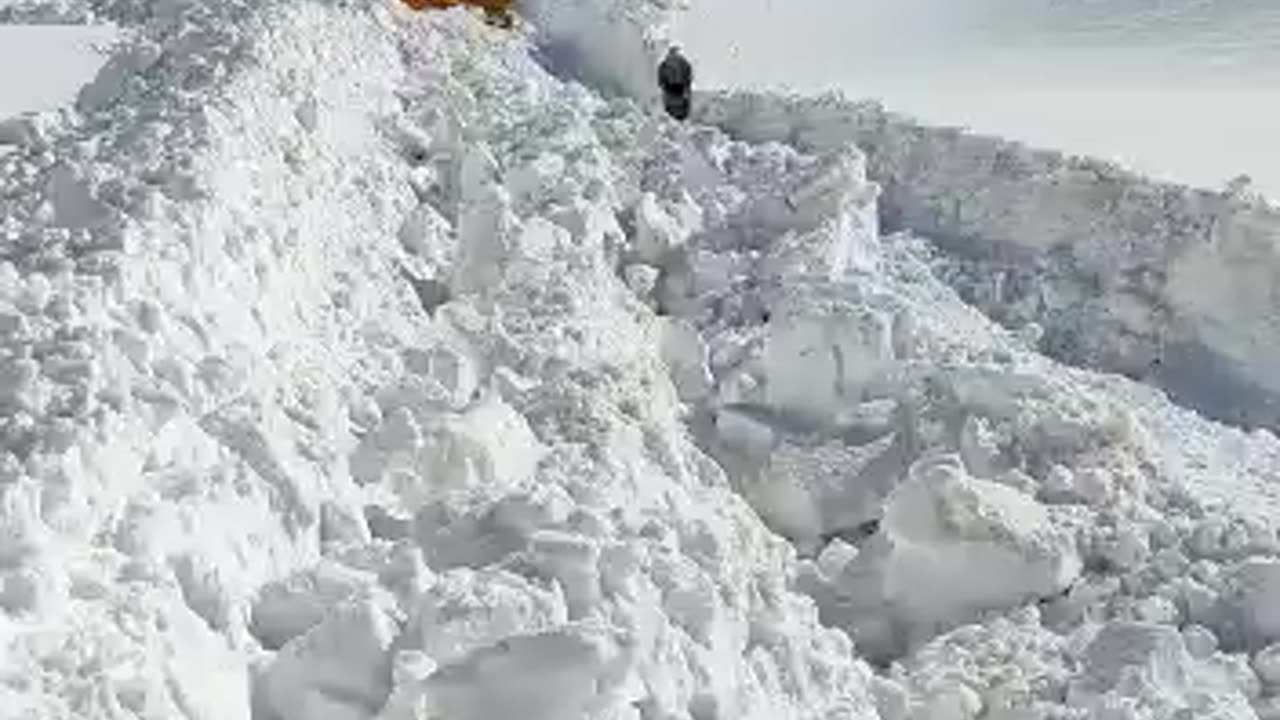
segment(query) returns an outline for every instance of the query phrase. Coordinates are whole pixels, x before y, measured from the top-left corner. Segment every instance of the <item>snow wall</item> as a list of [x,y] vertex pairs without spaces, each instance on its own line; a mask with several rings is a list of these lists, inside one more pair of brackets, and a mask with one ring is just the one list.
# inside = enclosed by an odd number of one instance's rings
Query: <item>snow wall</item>
[[704,95],[696,105],[699,121],[715,124],[748,141],[788,141],[807,151],[821,151],[853,141],[868,155],[868,176],[882,187],[880,218],[884,231],[907,230],[931,238],[943,252],[938,270],[971,302],[1008,327],[1036,325],[1040,349],[1062,361],[1127,375],[1160,386],[1177,401],[1218,420],[1253,427],[1280,427],[1280,245],[1280,212],[1234,195],[1152,181],[1099,160],[1076,157],[948,127],[931,127],[886,111],[876,103],[852,101],[835,96],[799,97],[736,92]]
[[642,100],[657,99],[654,70],[666,50],[673,13],[684,6],[684,0],[663,0],[659,2],[628,2],[624,0],[530,0],[521,4],[522,14],[538,29],[537,41],[550,65],[560,73],[583,81],[596,89]]

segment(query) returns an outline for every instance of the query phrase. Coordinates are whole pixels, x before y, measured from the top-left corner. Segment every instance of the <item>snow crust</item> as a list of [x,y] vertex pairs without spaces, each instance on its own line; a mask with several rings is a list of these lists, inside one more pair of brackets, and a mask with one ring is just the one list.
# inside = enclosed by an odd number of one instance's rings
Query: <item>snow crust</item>
[[[897,230],[910,188],[886,173],[886,155],[849,116],[784,98],[705,99],[706,115],[729,128],[671,124],[638,89],[662,40],[666,3],[534,2],[518,30],[491,29],[465,9],[412,14],[393,2],[231,2],[92,3],[92,15],[128,26],[131,40],[80,95],[74,113],[21,118],[17,152],[0,158],[0,643],[0,715],[17,718],[402,719],[779,720],[1280,717],[1280,504],[1277,437],[1209,422],[1147,385],[1046,358],[1030,329],[1007,330],[964,300],[936,244]],[[1203,334],[1204,347],[1230,354],[1234,335]],[[948,157],[915,148],[907,155],[927,167]]]

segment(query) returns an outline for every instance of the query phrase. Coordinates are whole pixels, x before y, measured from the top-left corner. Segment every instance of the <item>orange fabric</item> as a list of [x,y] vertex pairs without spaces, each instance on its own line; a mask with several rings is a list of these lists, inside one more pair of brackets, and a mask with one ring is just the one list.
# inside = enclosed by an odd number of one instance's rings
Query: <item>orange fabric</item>
[[510,12],[513,0],[401,0],[413,10],[423,10],[429,8],[445,8],[457,5],[469,5],[483,8],[492,12]]

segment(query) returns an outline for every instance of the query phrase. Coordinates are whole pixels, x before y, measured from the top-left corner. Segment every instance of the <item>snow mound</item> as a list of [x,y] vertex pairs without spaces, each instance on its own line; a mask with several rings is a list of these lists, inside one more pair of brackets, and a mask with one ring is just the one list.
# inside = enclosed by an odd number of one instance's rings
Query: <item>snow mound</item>
[[1018,490],[999,483],[967,477],[958,456],[919,460],[911,469],[909,479],[897,486],[887,499],[885,515],[874,535],[824,583],[824,591],[842,599],[846,618],[865,651],[879,657],[902,652],[902,647],[932,636],[937,628],[975,619],[984,610],[1019,606],[1030,600],[1053,597],[1069,587],[1082,571],[1073,536],[1053,524],[1048,509]]

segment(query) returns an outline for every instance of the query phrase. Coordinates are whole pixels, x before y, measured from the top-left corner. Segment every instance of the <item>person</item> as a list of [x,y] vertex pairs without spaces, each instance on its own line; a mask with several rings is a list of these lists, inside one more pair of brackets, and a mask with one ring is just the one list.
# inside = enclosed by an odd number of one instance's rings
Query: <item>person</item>
[[658,69],[658,83],[662,91],[665,111],[673,118],[682,121],[688,118],[691,108],[691,89],[693,78],[692,66],[676,46],[671,46]]

